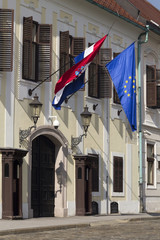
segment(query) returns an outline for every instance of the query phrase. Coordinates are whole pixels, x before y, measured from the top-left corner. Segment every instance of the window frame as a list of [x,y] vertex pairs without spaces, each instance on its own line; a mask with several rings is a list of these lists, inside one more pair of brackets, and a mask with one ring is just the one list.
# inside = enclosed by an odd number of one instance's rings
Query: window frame
[[[91,154],[96,158],[92,160],[92,192],[97,192],[95,193],[99,192],[99,186],[100,188],[99,183],[99,155],[97,154]],[[97,183],[95,183],[95,178],[96,176],[96,179]],[[95,176],[94,175],[95,172]]]
[[85,38],[81,37],[74,37],[68,33],[70,32],[68,31],[60,31],[60,51],[59,49],[60,55],[59,53],[60,58],[59,65],[60,71],[59,78],[69,69],[74,65],[74,57],[78,56],[79,54],[85,50]]
[[[124,155],[123,153],[113,152],[112,155],[112,161],[111,168],[111,172],[112,176],[111,174],[112,182],[111,188],[112,196],[115,197],[124,197],[125,195],[124,181],[125,177],[125,160]],[[121,158],[123,162],[123,168],[122,181],[123,191],[121,192],[115,192],[114,189],[114,158],[116,157]]]
[[149,108],[155,109],[160,108],[160,69],[158,69],[157,70],[156,65],[146,65],[146,106]]
[[91,156],[91,157],[93,156],[92,160],[95,156],[96,157],[98,158],[98,179],[99,177],[98,186],[98,190],[100,191],[92,191],[92,197],[97,197],[101,196],[101,177],[100,179],[101,173],[101,155],[100,151],[96,150],[98,151],[94,150],[94,151],[91,149],[87,149],[87,154]]
[[28,17],[23,17],[23,46],[22,67],[22,79],[30,81],[35,82],[44,81],[42,80],[46,79],[51,82],[51,78],[52,54],[52,25],[50,24],[39,24],[38,22],[34,21],[32,16]]
[[[156,174],[155,163],[156,165],[155,158],[155,147],[154,143],[147,142],[146,149],[146,153],[147,171],[146,178],[147,188],[151,188],[155,187],[155,180]],[[149,166],[152,162],[152,181],[149,180]],[[151,146],[153,150],[153,156],[148,156],[148,146]]]
[[[112,49],[110,48],[101,48],[93,60],[91,64],[90,62],[88,73],[88,97],[94,98],[96,99],[107,98],[111,98],[112,94],[112,82],[109,74],[105,66],[107,63],[111,61],[112,53]],[[94,43],[89,43],[88,46],[89,47]]]

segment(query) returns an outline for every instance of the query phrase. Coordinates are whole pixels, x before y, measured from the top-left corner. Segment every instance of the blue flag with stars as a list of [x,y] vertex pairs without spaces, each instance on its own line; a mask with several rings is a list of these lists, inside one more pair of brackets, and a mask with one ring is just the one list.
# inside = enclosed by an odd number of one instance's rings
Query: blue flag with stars
[[107,68],[112,80],[115,87],[122,106],[125,113],[130,124],[132,131],[136,131],[137,130],[136,111],[136,85],[135,64],[135,47],[133,42],[131,45],[122,52],[115,58],[107,64],[106,63],[106,68]]

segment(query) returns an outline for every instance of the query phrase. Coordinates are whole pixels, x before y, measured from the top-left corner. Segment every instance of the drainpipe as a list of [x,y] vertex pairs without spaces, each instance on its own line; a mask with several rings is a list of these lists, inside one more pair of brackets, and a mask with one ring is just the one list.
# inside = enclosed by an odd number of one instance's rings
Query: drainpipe
[[[145,209],[144,208],[143,189],[143,169],[142,152],[142,110],[141,93],[141,44],[148,42],[148,39],[149,25],[146,25],[146,32],[140,34],[138,38],[138,97],[139,115],[139,182],[140,200],[140,212],[144,212]],[[141,38],[144,34],[145,36],[145,40],[143,41],[141,41]]]

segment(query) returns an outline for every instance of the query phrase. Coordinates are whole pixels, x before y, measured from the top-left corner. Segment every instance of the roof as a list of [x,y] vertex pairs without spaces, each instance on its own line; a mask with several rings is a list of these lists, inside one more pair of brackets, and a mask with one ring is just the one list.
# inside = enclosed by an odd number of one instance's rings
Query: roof
[[117,0],[89,0],[87,1],[94,3],[92,4],[98,5],[98,6],[109,10],[113,12],[111,13],[115,13],[118,16],[122,16],[124,18],[129,20],[130,21],[134,22],[134,23],[139,25],[140,26],[145,27],[145,23],[144,25],[143,23],[138,21],[133,17],[122,7],[115,1]]
[[150,29],[154,30],[154,25],[156,30],[156,31],[159,35],[160,33],[160,23],[160,11],[153,6],[146,0],[87,0],[87,1],[100,7],[120,17],[129,22],[131,22],[137,26],[144,29],[148,23],[148,22],[151,23],[152,28]]
[[129,0],[129,2],[130,2],[140,11],[140,15],[146,19],[146,20],[151,21],[151,20],[158,24],[159,26],[160,24],[160,11],[151,4],[146,0]]

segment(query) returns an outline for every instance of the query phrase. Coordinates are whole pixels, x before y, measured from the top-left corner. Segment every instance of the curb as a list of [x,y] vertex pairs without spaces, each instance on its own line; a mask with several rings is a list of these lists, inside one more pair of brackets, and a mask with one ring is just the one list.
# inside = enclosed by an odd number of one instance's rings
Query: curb
[[74,228],[83,228],[100,226],[107,225],[118,224],[130,222],[143,221],[157,220],[160,219],[160,216],[155,216],[151,217],[137,217],[137,218],[115,219],[110,220],[100,221],[85,223],[62,225],[53,226],[35,227],[21,228],[5,230],[0,230],[0,236],[19,234],[31,233],[49,231],[62,230]]
[[74,228],[81,228],[90,227],[90,224],[89,223],[85,224],[81,223],[83,224],[74,224],[64,225],[50,226],[40,227],[28,228],[24,228],[5,230],[1,230],[0,232],[0,236],[9,235],[16,234],[14,235],[19,234],[30,233],[49,231],[62,230]]

